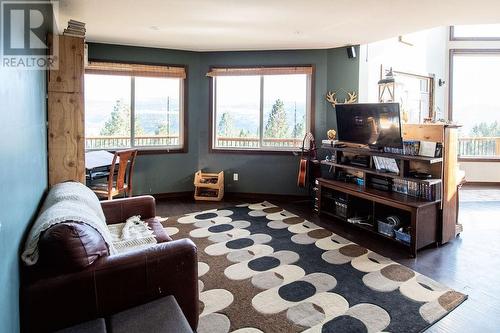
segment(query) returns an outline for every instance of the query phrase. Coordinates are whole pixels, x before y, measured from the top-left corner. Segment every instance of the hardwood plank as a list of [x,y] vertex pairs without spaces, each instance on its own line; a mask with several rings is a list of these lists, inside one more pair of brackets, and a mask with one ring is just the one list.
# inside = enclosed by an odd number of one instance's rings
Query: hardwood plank
[[58,54],[57,58],[58,64],[58,70],[49,70],[48,91],[55,92],[75,92],[79,93],[83,92],[84,80],[83,74],[84,70],[84,42],[82,38],[65,36],[58,36],[56,45],[52,34],[49,34],[48,39],[49,47],[58,47]]
[[447,125],[435,124],[402,124],[402,135],[404,140],[432,141],[433,142],[444,142],[444,127]]
[[48,117],[49,182],[49,185],[53,185],[63,181],[71,180],[85,183],[85,168],[84,139],[83,135],[84,131],[83,95],[79,93],[70,94],[72,93],[49,92]]

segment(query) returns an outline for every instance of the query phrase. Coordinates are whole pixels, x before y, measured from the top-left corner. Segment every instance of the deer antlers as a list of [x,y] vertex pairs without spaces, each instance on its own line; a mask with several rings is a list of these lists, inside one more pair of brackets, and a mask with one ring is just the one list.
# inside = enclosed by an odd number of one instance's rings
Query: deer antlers
[[[334,106],[338,104],[340,104],[337,99],[336,95],[338,91],[334,91],[334,92],[329,91],[326,95],[326,100]],[[349,98],[345,98],[343,104],[349,104],[356,103],[357,99],[357,93],[354,91],[350,92],[346,92],[348,97]]]
[[326,100],[334,106],[339,103],[338,102],[336,98],[335,99],[336,92],[333,92],[329,91],[326,95]]

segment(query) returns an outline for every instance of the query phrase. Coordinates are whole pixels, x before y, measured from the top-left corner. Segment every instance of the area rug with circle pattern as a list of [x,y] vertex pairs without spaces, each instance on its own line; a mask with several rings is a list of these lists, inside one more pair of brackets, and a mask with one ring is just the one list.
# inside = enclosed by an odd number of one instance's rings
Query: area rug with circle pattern
[[168,218],[162,223],[173,239],[191,238],[198,247],[198,266],[200,298],[200,317],[198,333],[236,332],[240,333],[281,332],[421,332],[440,319],[464,301],[468,297],[402,265],[396,263],[268,202],[264,202],[201,212]]

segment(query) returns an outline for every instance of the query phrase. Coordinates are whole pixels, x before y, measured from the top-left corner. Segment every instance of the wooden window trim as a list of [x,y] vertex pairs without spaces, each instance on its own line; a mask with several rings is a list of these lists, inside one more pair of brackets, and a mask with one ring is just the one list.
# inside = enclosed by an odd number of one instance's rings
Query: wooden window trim
[[456,37],[455,34],[455,28],[454,26],[450,26],[449,35],[449,40],[452,41],[500,41],[500,37]]
[[[454,59],[454,55],[467,54],[480,54],[500,54],[500,49],[474,49],[457,48],[449,50],[449,73],[448,96],[448,118],[451,122],[453,119],[453,81]],[[458,156],[458,162],[500,162],[500,156],[499,158],[484,156],[472,157],[474,156]]]
[[[235,154],[244,155],[296,155],[301,149],[278,150],[266,149],[230,149],[213,148],[214,112],[215,112],[214,103],[214,89],[213,78],[207,75],[209,80],[209,120],[208,143],[208,149],[209,153]],[[271,66],[253,65],[236,66],[238,65],[228,66],[219,66],[211,65],[209,68],[209,74],[216,68],[278,68],[282,67],[286,68],[301,67],[309,67],[313,70],[310,75],[310,101],[310,124],[309,130],[311,133],[315,133],[315,78],[316,66],[313,64],[303,64],[299,65],[273,65]]]
[[254,76],[259,75],[259,76],[266,75],[276,75],[297,74],[301,74],[312,75],[314,69],[310,66],[284,66],[280,67],[276,66],[259,66],[255,67],[211,67],[210,71],[205,75],[209,77],[224,76],[246,76],[250,75]]
[[88,61],[90,62],[85,67],[85,72],[91,74],[123,75],[126,76],[155,77],[178,78],[185,79],[186,75],[185,68],[178,66],[157,65],[145,64],[138,64],[119,62]]
[[[137,62],[126,62],[120,61],[120,63],[143,65],[175,67],[182,68],[184,69],[185,77],[182,84],[182,109],[183,119],[182,123],[183,129],[183,146],[180,148],[156,147],[132,147],[138,150],[138,155],[150,155],[173,154],[187,154],[189,151],[189,125],[188,117],[189,113],[188,104],[189,66],[184,64],[169,64]],[[88,61],[107,63],[114,63],[114,61],[105,60],[96,58]],[[112,152],[117,150],[115,149],[107,149]],[[87,149],[84,151],[93,151]],[[84,73],[88,73],[86,69]]]

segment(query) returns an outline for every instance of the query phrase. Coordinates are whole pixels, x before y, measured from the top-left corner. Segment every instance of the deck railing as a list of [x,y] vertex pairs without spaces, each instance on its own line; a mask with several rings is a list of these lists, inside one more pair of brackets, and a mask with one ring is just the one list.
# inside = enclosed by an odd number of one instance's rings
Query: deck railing
[[[85,144],[86,149],[101,149],[124,148],[131,146],[131,138],[126,136],[93,136],[91,137],[86,137]],[[216,147],[227,148],[259,148],[259,138],[225,137],[218,137]],[[175,146],[179,144],[179,136],[136,136],[135,139],[134,146]],[[292,138],[263,138],[263,145],[267,147],[282,147],[286,148],[299,147],[302,143],[302,139]]]
[[[500,137],[463,137],[459,139],[459,156],[500,156]],[[85,141],[86,149],[101,149],[122,148],[131,147],[131,137],[123,136],[94,136],[92,137],[86,137]],[[216,143],[216,147],[227,148],[258,148],[260,139],[256,138],[226,137],[218,137]],[[139,136],[135,138],[135,146],[175,146],[179,145],[179,136]],[[263,138],[263,145],[266,147],[281,147],[285,148],[300,147],[302,144],[302,139],[294,138]]]
[[[221,148],[258,148],[260,144],[260,138],[252,138],[230,137],[217,137],[216,141],[216,147]],[[263,146],[268,147],[280,147],[289,148],[298,147],[302,145],[302,139],[292,138],[263,138]]]
[[[127,136],[96,136],[92,137],[85,137],[85,145],[86,149],[100,149],[123,148],[131,147],[131,138]],[[179,136],[136,136],[134,140],[134,146],[175,146],[179,145]]]
[[460,137],[459,140],[459,156],[473,156],[471,157],[480,156],[500,156],[500,137]]

